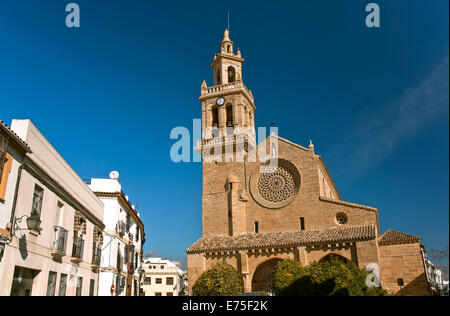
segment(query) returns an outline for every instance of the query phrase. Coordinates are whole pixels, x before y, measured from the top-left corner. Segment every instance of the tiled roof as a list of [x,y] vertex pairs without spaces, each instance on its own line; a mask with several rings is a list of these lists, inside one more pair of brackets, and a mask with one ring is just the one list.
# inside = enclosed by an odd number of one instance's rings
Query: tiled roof
[[398,244],[415,243],[419,243],[421,240],[421,238],[416,236],[411,235],[392,230],[389,230],[383,234],[379,237],[379,245],[391,245]]
[[2,128],[7,135],[8,136],[12,138],[27,152],[31,152],[31,150],[28,144],[23,140],[5,123],[1,120],[0,121],[0,131]]
[[276,233],[248,234],[236,236],[209,236],[201,238],[185,252],[189,253],[198,253],[205,252],[226,251],[241,250],[257,248],[270,248],[303,246],[328,243],[338,243],[371,240],[376,238],[376,229],[372,226],[360,226],[356,227],[348,227],[334,228],[316,231],[286,232]]

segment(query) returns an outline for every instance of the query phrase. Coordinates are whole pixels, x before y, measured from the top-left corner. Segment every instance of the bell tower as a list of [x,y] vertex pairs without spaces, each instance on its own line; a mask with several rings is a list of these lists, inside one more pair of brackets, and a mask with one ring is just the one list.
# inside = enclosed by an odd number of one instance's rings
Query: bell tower
[[201,87],[201,95],[199,99],[202,103],[202,140],[196,150],[198,151],[206,146],[208,141],[215,138],[215,143],[224,141],[233,142],[246,139],[246,147],[255,145],[254,116],[255,107],[253,94],[247,88],[243,82],[242,67],[244,60],[241,55],[239,48],[235,51],[234,44],[230,37],[228,29],[226,28],[223,39],[220,44],[220,52],[215,54],[211,67],[213,71],[213,79],[214,85],[209,88],[205,80]]
[[234,45],[229,36],[229,32],[227,28],[224,33],[224,37],[220,45],[220,51],[219,55],[215,54],[214,61],[212,65],[214,76],[214,83],[217,87],[219,85],[233,83],[237,81],[242,81],[242,64],[244,60],[241,56],[240,50],[238,49],[236,54],[234,54]]
[[247,233],[246,205],[248,201],[247,189],[248,185],[248,177],[246,169],[248,164],[248,153],[256,148],[254,116],[255,107],[253,93],[244,85],[242,71],[243,58],[239,49],[235,50],[233,42],[227,29],[220,44],[220,51],[215,54],[211,65],[214,85],[209,87],[205,80],[202,85],[200,99],[202,106],[202,138],[194,149],[202,155],[203,165],[203,187],[202,208],[203,236],[211,235],[232,236]]

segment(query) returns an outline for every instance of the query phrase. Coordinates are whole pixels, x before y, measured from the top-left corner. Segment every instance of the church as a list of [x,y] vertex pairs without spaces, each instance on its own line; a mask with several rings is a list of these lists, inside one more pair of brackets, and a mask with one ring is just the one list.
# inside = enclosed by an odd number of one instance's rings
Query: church
[[392,295],[430,295],[424,265],[424,250],[419,237],[390,230],[382,234],[380,230],[378,210],[374,207],[343,201],[322,157],[315,152],[313,143],[305,147],[273,134],[260,144],[256,143],[254,118],[256,109],[253,93],[244,84],[242,55],[240,50],[235,48],[227,29],[220,45],[220,52],[214,55],[212,66],[214,85],[209,87],[205,81],[201,85],[202,137],[196,148],[203,158],[202,237],[187,250],[189,287],[191,288],[202,273],[224,260],[242,275],[245,292],[270,291],[274,268],[280,260],[290,259],[300,261],[305,267],[315,261],[334,260],[353,261],[362,269],[370,267],[379,278],[382,286]]

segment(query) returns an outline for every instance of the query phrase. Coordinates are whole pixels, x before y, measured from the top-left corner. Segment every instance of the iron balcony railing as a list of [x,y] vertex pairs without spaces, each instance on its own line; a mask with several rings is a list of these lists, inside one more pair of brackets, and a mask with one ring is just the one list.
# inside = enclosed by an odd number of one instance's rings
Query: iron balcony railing
[[94,245],[93,249],[92,264],[97,265],[95,266],[100,266],[101,260],[101,248],[99,247],[95,247]]
[[61,227],[55,226],[54,229],[54,234],[53,251],[57,251],[61,253],[66,253],[66,250],[68,231]]
[[125,223],[122,221],[118,221],[117,224],[116,229],[119,234],[123,236],[124,234],[125,236],[126,230],[126,223]]
[[81,237],[74,237],[73,248],[72,253],[72,257],[76,258],[83,259],[84,241]]

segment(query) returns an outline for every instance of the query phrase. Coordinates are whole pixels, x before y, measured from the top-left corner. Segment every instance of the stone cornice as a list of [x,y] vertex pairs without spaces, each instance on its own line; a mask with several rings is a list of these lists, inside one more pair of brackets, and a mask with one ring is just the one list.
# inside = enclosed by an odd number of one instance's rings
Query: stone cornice
[[378,209],[376,208],[371,207],[354,203],[342,201],[343,200],[335,200],[323,197],[320,197],[320,200],[326,202],[337,204],[345,206],[358,208],[367,210],[375,212],[378,212]]

